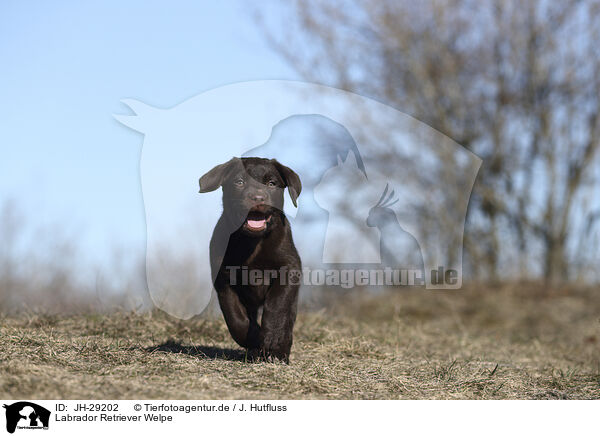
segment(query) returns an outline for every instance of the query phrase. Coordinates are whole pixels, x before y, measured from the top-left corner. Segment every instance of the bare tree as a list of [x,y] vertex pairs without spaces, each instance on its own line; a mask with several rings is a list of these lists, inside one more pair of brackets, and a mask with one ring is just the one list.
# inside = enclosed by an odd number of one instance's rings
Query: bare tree
[[287,6],[280,23],[262,21],[265,34],[273,47],[307,80],[328,84],[379,100],[407,113],[437,129],[481,157],[484,162],[471,199],[465,243],[465,259],[475,276],[492,278],[511,277],[543,277],[554,283],[573,278],[598,262],[597,241],[590,236],[597,234],[599,211],[600,55],[598,48],[600,25],[600,2],[569,0],[558,2],[546,2],[531,0],[483,1],[463,0],[411,2],[359,0],[349,1],[322,1],[296,1]]

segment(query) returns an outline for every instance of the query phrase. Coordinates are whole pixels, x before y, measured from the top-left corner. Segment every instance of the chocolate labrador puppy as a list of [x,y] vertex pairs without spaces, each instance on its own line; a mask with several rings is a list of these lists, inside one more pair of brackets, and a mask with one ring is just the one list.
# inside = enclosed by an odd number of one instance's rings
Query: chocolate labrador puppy
[[[214,168],[200,178],[200,193],[209,192],[223,187],[223,213],[215,227],[210,244],[210,252],[212,276],[221,309],[232,337],[239,345],[248,349],[250,358],[279,359],[289,363],[289,356],[292,344],[292,331],[296,316],[301,262],[293,241],[289,222],[283,212],[284,190],[287,186],[294,206],[301,191],[301,181],[294,171],[273,159],[251,158],[235,158]],[[262,306],[262,318],[259,325],[258,311]],[[289,274],[297,274],[292,281]]]

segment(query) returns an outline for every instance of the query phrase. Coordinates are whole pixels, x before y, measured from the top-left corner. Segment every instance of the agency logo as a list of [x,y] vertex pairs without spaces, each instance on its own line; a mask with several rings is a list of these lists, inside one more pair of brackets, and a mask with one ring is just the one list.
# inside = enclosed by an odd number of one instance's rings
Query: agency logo
[[10,405],[2,405],[6,410],[6,429],[10,434],[14,433],[16,429],[41,429],[48,430],[50,417],[51,412],[45,408],[34,403],[22,401],[23,402],[17,402]]
[[301,180],[302,190],[298,198],[287,197],[282,208],[293,229],[294,241],[304,267],[302,285],[319,290],[321,286],[360,287],[418,285],[425,289],[459,289],[462,284],[463,233],[469,200],[481,159],[438,131],[396,109],[371,99],[342,90],[311,83],[282,81],[254,81],[233,84],[207,91],[168,109],[156,108],[133,99],[122,100],[134,113],[129,115],[114,115],[119,122],[145,135],[139,164],[147,228],[146,275],[149,292],[155,304],[171,315],[186,319],[202,312],[209,302],[213,282],[209,259],[211,243],[216,259],[225,254],[226,244],[217,247],[211,238],[222,211],[222,195],[219,190],[198,194],[198,178],[235,156],[275,159],[295,172]]

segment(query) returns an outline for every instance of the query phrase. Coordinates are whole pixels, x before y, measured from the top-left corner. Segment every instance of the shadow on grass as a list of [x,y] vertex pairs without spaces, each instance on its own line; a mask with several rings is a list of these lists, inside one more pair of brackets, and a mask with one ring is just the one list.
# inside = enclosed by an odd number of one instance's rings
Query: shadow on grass
[[150,352],[163,352],[190,355],[202,359],[217,359],[237,361],[246,361],[246,352],[243,350],[210,346],[192,345],[183,345],[180,343],[173,340],[168,340],[162,344],[145,348],[145,351]]

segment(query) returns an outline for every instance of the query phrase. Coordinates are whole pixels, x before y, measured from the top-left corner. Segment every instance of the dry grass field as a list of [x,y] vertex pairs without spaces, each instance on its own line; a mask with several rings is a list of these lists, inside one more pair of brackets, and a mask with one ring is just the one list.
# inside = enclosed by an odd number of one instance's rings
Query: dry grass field
[[295,341],[290,365],[275,363],[246,363],[244,354],[231,339],[221,318],[198,318],[187,321],[172,318],[158,311],[144,314],[127,313],[56,316],[33,314],[5,317],[0,320],[0,397],[42,399],[123,399],[146,398],[196,399],[600,399],[600,295],[597,290],[568,288],[549,291],[534,285],[494,288],[472,286],[462,291],[393,291],[383,296],[371,297],[343,294],[318,311],[301,310],[295,330]]

